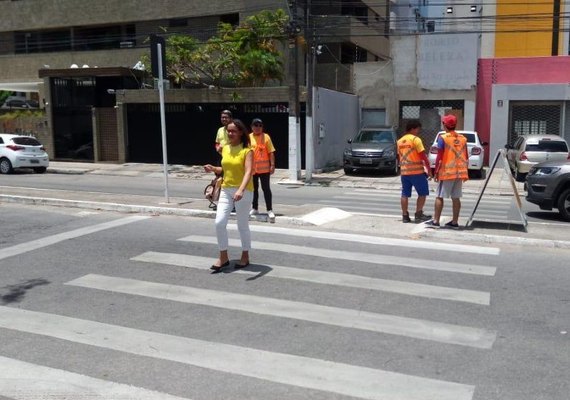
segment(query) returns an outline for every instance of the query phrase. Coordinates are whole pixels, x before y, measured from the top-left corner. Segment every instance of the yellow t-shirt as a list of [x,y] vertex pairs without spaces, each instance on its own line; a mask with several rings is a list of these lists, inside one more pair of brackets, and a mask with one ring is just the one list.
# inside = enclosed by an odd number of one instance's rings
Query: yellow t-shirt
[[[223,147],[222,152],[222,158],[221,162],[223,173],[223,179],[222,188],[239,188],[243,180],[245,173],[245,163],[246,155],[252,150],[249,147],[245,148],[241,144],[237,146],[232,146],[228,144]],[[253,191],[253,182],[251,178],[246,186],[246,190]]]
[[225,126],[223,126],[218,129],[216,136],[215,143],[219,143],[222,147],[229,143],[228,134]]

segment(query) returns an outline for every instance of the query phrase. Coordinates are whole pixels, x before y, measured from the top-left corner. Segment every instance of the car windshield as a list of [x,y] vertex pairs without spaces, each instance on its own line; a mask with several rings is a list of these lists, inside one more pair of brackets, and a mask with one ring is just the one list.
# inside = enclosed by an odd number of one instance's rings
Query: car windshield
[[30,137],[24,137],[26,136],[22,137],[15,137],[12,139],[14,143],[20,145],[37,146],[41,146],[41,143],[34,138]]
[[540,140],[538,144],[527,144],[525,150],[526,151],[531,151],[552,152],[568,152],[568,148],[566,142],[557,140]]
[[377,131],[367,130],[365,131],[361,131],[357,137],[355,138],[354,142],[368,142],[389,143],[394,143],[394,137],[392,131],[383,131],[379,130]]

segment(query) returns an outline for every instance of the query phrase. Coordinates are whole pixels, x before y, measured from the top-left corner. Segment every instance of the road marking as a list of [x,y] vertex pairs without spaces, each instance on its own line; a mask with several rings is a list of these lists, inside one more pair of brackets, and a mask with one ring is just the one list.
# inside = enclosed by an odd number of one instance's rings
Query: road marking
[[68,285],[101,290],[110,292],[136,295],[164,300],[201,305],[276,317],[287,318],[318,323],[346,328],[363,330],[438,342],[485,349],[491,348],[496,338],[496,333],[482,329],[442,323],[419,319],[355,310],[273,298],[159,283],[93,274],[89,274],[66,283]]
[[47,399],[69,399],[78,400],[82,399],[99,400],[119,399],[124,400],[186,400],[180,397],[128,385],[111,382],[74,373],[58,369],[33,364],[0,356],[0,395],[16,400]]
[[[496,268],[487,266],[418,259],[414,259],[407,257],[398,257],[379,254],[353,252],[311,247],[291,245],[282,243],[261,242],[253,241],[252,248],[258,250],[266,250],[290,253],[297,255],[307,255],[317,257],[321,257],[380,265],[401,266],[405,267],[423,269],[488,276],[494,276],[496,272]],[[192,235],[177,240],[184,241],[211,244],[217,244],[216,237]],[[229,239],[229,246],[241,247],[241,242],[236,239]]]
[[[354,190],[354,192],[346,192],[342,194],[333,196],[333,198],[344,199],[349,199],[353,200],[357,197],[370,198],[370,200],[388,198],[398,199],[401,198],[401,194],[398,192],[393,192],[389,193],[385,192],[378,193],[370,192],[363,192]],[[492,203],[504,205],[511,203],[514,197],[503,197],[495,197],[493,198],[485,197],[481,199],[481,202],[488,203]],[[473,202],[473,203],[477,201],[477,196],[468,196],[464,195],[461,199],[462,203],[467,202]],[[428,202],[429,200],[436,196],[428,196],[427,198]]]
[[[373,290],[434,299],[464,302],[482,305],[490,305],[490,293],[478,291],[420,284],[402,281],[388,280],[334,272],[311,270],[272,265],[268,266],[268,270],[257,268],[252,264],[252,270],[233,270],[232,273],[267,276],[273,278],[287,279],[328,285]],[[212,260],[211,258],[172,253],[147,252],[132,258],[130,260],[151,263],[157,263],[204,270],[208,270]]]
[[[467,253],[498,255],[500,254],[500,249],[495,247],[489,247],[470,245],[454,244],[403,239],[382,237],[376,236],[326,231],[320,231],[304,229],[290,228],[256,225],[251,225],[249,229],[253,232],[270,233],[299,237],[303,237],[334,240],[372,244],[384,246],[398,246],[417,249],[421,248],[425,249]],[[228,229],[237,231],[237,224],[228,224]]]
[[474,393],[474,386],[448,382],[306,357],[273,352],[152,332],[63,316],[0,306],[0,327],[69,341],[139,355],[182,363],[208,369],[305,388],[320,390],[363,399],[378,400],[386,399],[395,400],[472,400]]
[[109,229],[140,221],[152,217],[144,216],[131,216],[116,220],[95,225],[81,228],[31,241],[6,248],[0,249],[0,260],[59,243],[66,240],[72,239],[90,234]]

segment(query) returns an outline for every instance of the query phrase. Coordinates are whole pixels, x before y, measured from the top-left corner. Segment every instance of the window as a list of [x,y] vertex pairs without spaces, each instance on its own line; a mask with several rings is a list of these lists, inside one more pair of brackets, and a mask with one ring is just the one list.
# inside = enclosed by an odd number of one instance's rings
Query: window
[[554,140],[541,140],[536,144],[527,144],[525,150],[526,151],[531,151],[552,152],[568,152],[568,148],[566,142],[562,141]]

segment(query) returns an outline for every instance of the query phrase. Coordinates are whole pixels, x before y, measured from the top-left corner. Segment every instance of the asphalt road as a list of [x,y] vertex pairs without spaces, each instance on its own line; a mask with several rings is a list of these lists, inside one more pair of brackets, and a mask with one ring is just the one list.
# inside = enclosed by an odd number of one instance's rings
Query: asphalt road
[[[272,189],[276,213],[280,204],[293,205],[318,204],[324,206],[335,207],[354,213],[398,216],[401,214],[399,200],[399,190],[381,190],[350,188],[311,186],[288,186],[273,184]],[[110,193],[121,193],[133,195],[151,195],[162,196],[164,192],[164,180],[160,177],[131,177],[90,174],[80,175],[50,174],[43,175],[19,173],[12,175],[0,175],[0,186],[22,187]],[[512,197],[485,195],[477,212],[477,218],[496,221],[516,221],[521,220]],[[169,195],[173,197],[201,199],[206,182],[202,180],[169,179]],[[557,223],[564,223],[556,211],[548,212],[540,211],[538,207],[523,200],[523,209],[530,221]],[[466,220],[469,216],[477,199],[475,194],[464,194],[462,216]],[[433,195],[428,198],[425,209],[428,214],[433,213]],[[444,213],[451,214],[451,201],[446,201]],[[415,201],[412,197],[410,209],[414,207]],[[264,208],[263,199],[259,207]]]
[[[213,220],[166,216],[148,217],[68,209],[4,204],[0,245],[0,396],[16,399],[66,398],[81,399],[260,399],[507,400],[567,400],[570,386],[567,378],[570,286],[567,250],[525,248],[514,246],[464,246],[353,235],[253,223],[252,265],[243,272],[227,268],[223,273],[211,274],[208,269],[216,253]],[[238,247],[229,249],[234,261],[239,255]],[[238,239],[232,228],[230,238]]]

